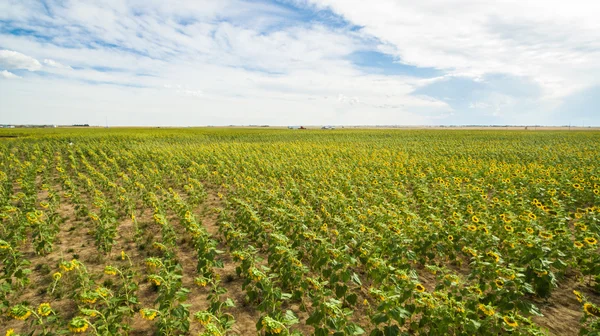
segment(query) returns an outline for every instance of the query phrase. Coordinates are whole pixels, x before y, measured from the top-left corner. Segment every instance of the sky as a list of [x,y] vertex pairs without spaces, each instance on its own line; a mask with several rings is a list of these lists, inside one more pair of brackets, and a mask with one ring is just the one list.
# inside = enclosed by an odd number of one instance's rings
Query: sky
[[558,1],[554,0],[272,0],[110,0],[98,1],[42,0],[0,0],[0,124],[65,124],[165,126],[242,125],[560,125],[589,126],[600,124],[600,2],[585,0]]

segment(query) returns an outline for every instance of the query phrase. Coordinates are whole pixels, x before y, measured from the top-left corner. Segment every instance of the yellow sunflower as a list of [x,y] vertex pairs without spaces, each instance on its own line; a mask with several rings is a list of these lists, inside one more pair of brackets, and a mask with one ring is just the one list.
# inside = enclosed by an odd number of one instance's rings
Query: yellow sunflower
[[518,326],[518,325],[517,321],[513,318],[509,316],[504,316],[503,319],[504,321],[509,327],[514,328]]
[[416,290],[421,293],[425,291],[427,289],[421,284],[416,284],[415,289]]

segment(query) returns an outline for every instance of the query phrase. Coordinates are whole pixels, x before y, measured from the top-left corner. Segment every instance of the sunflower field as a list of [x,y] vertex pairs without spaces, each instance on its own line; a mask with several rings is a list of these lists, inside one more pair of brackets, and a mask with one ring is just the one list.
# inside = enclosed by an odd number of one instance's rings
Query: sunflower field
[[600,131],[438,130],[297,130],[257,128],[115,129],[0,129],[0,332],[8,335],[444,335],[600,335]]

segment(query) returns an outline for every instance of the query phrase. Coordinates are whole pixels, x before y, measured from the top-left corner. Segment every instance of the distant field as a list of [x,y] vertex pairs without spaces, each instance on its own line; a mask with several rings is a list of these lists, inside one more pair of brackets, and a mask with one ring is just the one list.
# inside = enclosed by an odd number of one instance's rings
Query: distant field
[[0,129],[0,332],[42,335],[77,333],[92,335],[288,335],[293,334],[340,335],[598,335],[600,331],[600,131],[587,129],[546,131],[506,129],[378,129],[294,130],[270,128],[92,128]]

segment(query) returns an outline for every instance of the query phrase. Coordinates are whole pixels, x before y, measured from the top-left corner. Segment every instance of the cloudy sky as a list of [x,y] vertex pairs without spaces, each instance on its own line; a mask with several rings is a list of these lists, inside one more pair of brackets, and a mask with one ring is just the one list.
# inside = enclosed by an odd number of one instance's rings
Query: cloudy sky
[[412,125],[493,124],[600,125],[600,4],[598,0],[511,0],[281,0],[277,1],[207,0],[120,0],[88,1],[50,0],[0,0],[0,123],[103,124],[120,125],[227,125],[231,124],[310,125],[330,124],[341,125],[389,124]]

